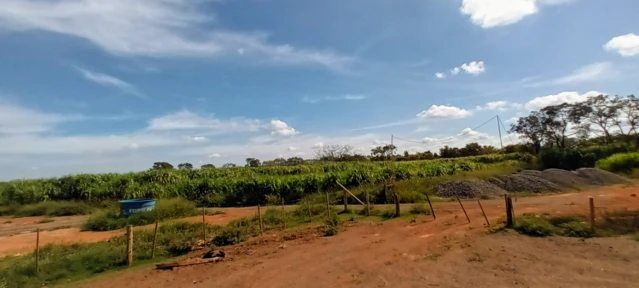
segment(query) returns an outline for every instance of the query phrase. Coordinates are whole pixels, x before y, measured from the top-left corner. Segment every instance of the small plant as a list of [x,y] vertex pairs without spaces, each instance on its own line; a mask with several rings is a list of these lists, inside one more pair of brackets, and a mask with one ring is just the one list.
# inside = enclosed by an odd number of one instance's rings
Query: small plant
[[417,203],[412,205],[410,212],[412,214],[431,215],[431,210],[423,203]]
[[54,219],[50,218],[45,218],[43,219],[42,219],[36,222],[36,224],[40,224],[51,223],[55,221]]
[[570,222],[562,223],[557,226],[562,229],[561,235],[571,237],[588,238],[596,236],[590,226],[582,222],[572,221]]
[[395,208],[388,208],[382,212],[380,216],[384,219],[386,220],[394,218],[396,218]]
[[340,223],[339,219],[336,214],[332,214],[325,220],[324,231],[324,236],[333,236],[338,234],[339,230]]
[[546,219],[540,218],[525,217],[516,219],[516,221],[514,229],[519,232],[523,234],[532,236],[543,237],[549,236],[554,234],[556,230],[554,226],[549,222]]

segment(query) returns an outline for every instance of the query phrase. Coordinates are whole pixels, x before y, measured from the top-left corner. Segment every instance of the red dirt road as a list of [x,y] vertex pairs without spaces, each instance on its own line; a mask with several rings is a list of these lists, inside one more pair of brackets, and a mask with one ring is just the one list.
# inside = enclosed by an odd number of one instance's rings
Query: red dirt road
[[[313,230],[298,232],[285,231],[259,237],[242,244],[224,249],[230,257],[226,262],[180,268],[173,271],[137,270],[88,281],[75,286],[96,288],[127,287],[144,288],[161,287],[401,287],[639,287],[639,270],[635,267],[639,260],[639,242],[620,238],[609,238],[585,240],[559,237],[533,238],[504,232],[488,236],[482,228],[485,223],[476,201],[463,201],[472,222],[468,224],[457,202],[436,203],[437,221],[430,216],[422,216],[412,225],[406,218],[381,223],[353,223],[337,236],[325,238]],[[630,195],[639,193],[639,188],[616,186],[569,194],[521,198],[514,203],[517,216],[527,212],[571,213],[588,214],[588,196],[593,196],[598,210],[608,209],[639,208],[639,198]],[[503,200],[482,200],[486,214],[493,223],[505,214]]]
[[[11,221],[11,223],[0,224],[0,235],[8,235],[6,236],[0,236],[0,257],[30,253],[35,249],[36,239],[35,230],[40,227],[40,245],[54,244],[89,243],[103,241],[107,240],[115,236],[125,234],[124,230],[100,232],[81,232],[79,227],[88,216],[74,216],[72,217],[65,217],[51,218],[56,220],[50,223],[37,224],[37,222],[45,217],[31,217],[11,219],[3,217],[2,222]],[[233,220],[254,215],[256,210],[250,206],[246,208],[215,208],[216,211],[224,211],[226,214],[210,215],[206,216],[207,223],[219,225],[223,225]],[[203,221],[201,216],[186,218],[187,221]],[[45,231],[47,229],[54,229],[62,226],[74,226],[76,227]],[[138,227],[134,229],[148,229],[154,225]]]

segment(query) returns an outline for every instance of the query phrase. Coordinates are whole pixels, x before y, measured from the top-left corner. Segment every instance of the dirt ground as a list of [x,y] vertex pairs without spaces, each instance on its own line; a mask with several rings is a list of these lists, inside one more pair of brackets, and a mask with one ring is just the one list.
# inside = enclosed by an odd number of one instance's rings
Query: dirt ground
[[[60,217],[52,218],[54,222],[38,224],[37,222],[46,217],[4,218],[0,220],[0,251],[0,257],[11,255],[19,255],[25,253],[29,253],[33,251],[36,243],[36,236],[35,232],[37,228],[41,228],[40,237],[40,245],[55,244],[87,243],[103,241],[107,240],[115,236],[125,234],[124,230],[100,232],[80,231],[81,224],[86,220],[87,216],[73,216],[69,217]],[[246,208],[218,208],[210,210],[226,212],[224,214],[212,215],[207,215],[206,218],[207,223],[219,225],[223,225],[233,220],[254,215],[256,210],[251,207]],[[186,218],[187,221],[203,221],[201,216]],[[149,226],[137,227],[134,229],[148,229],[154,226],[149,224]]]
[[[471,221],[469,225],[457,202],[435,203],[436,221],[430,216],[420,216],[414,224],[407,219],[398,219],[381,223],[348,222],[344,231],[333,237],[321,237],[318,231],[311,229],[299,231],[284,231],[258,237],[240,245],[224,248],[229,256],[225,262],[180,268],[173,271],[157,271],[150,268],[138,269],[91,280],[75,286],[97,288],[126,287],[144,288],[149,287],[284,287],[639,287],[639,269],[635,268],[639,260],[639,242],[624,238],[602,238],[585,240],[561,237],[533,238],[505,232],[489,235],[485,231],[485,223],[476,201],[463,201]],[[553,214],[572,213],[588,214],[588,196],[593,196],[599,211],[639,207],[639,198],[630,194],[639,194],[639,188],[615,186],[568,194],[520,198],[515,203],[515,214],[548,212]],[[481,200],[491,224],[504,215],[504,200]]]

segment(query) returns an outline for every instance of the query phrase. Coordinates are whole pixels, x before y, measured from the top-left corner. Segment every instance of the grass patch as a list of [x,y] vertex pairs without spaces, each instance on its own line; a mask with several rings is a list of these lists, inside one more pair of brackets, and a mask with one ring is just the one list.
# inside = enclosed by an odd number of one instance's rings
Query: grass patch
[[62,201],[58,202],[54,201],[45,201],[40,203],[24,205],[20,206],[16,204],[5,204],[0,207],[0,216],[13,216],[16,218],[24,217],[41,216],[58,217],[62,216],[85,215],[89,214],[95,209],[88,204],[83,202],[67,201]]
[[40,220],[36,222],[36,224],[40,224],[51,223],[55,221],[54,219],[50,218],[46,218],[41,220]]
[[419,215],[431,215],[431,211],[428,206],[424,203],[417,203],[412,205],[410,210],[410,214]]
[[336,214],[331,214],[331,216],[326,219],[323,228],[324,236],[333,236],[338,234],[339,233],[340,221]]
[[110,208],[104,211],[101,211],[91,216],[82,226],[82,230],[87,231],[105,231],[121,229],[128,225],[141,226],[151,224],[156,221],[161,221],[169,219],[175,219],[192,216],[200,215],[199,211],[192,202],[179,198],[165,199],[158,200],[154,211],[145,212],[133,214],[128,217],[120,217],[120,213],[118,209],[114,208]]
[[552,216],[547,214],[541,215],[526,214],[521,217],[516,217],[514,230],[526,235],[542,237],[554,235],[562,236],[583,238],[627,235],[639,232],[639,211],[635,210],[620,210],[606,213],[595,222],[595,230],[593,231],[586,217],[578,215],[566,215]]

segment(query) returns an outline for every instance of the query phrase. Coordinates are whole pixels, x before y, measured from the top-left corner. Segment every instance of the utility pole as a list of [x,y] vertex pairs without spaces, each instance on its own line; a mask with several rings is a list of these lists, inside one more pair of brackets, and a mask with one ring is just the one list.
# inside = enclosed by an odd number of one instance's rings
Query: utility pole
[[501,132],[501,128],[499,115],[496,116],[498,127],[498,129],[500,141],[501,149],[503,149],[503,144]]

